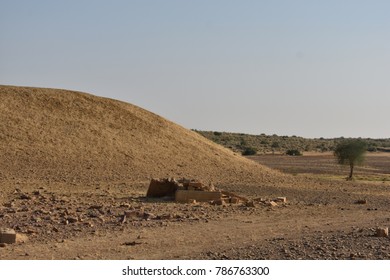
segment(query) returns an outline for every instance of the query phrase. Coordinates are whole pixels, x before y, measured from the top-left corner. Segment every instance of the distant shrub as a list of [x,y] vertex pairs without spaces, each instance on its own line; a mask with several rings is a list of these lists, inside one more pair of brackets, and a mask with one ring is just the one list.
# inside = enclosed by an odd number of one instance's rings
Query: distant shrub
[[254,148],[250,147],[247,147],[243,150],[242,155],[255,155],[257,152],[258,151]]
[[376,143],[368,143],[367,151],[370,152],[376,152],[378,147]]
[[290,149],[286,151],[286,154],[292,156],[302,156],[302,154],[299,150],[295,149]]
[[279,148],[280,146],[279,142],[273,142],[271,146],[271,148]]
[[222,134],[223,133],[219,132],[216,131],[212,133],[216,136],[221,136]]
[[377,147],[375,147],[371,146],[367,148],[367,151],[370,152],[377,152]]

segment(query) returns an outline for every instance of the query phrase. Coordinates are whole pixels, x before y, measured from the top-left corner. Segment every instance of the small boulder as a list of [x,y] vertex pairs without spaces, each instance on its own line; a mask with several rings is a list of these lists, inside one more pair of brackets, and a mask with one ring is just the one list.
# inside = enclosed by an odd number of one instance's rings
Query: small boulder
[[365,199],[360,199],[356,201],[355,200],[355,204],[367,204],[367,200]]
[[376,236],[379,237],[389,237],[389,231],[387,227],[378,227],[376,231]]

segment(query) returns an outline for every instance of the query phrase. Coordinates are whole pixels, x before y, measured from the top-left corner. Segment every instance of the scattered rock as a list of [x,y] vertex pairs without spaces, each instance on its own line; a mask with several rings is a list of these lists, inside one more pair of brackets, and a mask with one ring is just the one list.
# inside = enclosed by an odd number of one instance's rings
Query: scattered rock
[[219,200],[214,200],[210,202],[212,205],[226,205],[225,201],[221,199],[217,199]]
[[69,223],[74,223],[78,222],[78,218],[74,217],[67,217],[68,224]]
[[94,209],[99,210],[103,208],[103,205],[93,205],[88,208],[90,209]]
[[36,234],[37,233],[36,230],[31,229],[27,229],[26,233],[29,234]]
[[134,219],[138,219],[142,217],[143,217],[144,213],[141,211],[134,210],[132,211],[125,211],[124,214],[125,217],[133,220]]
[[245,204],[246,207],[255,207],[255,205],[254,201],[247,201]]
[[266,202],[266,205],[273,207],[278,206],[278,204],[274,201],[268,201],[270,202]]
[[376,236],[379,237],[389,237],[389,232],[388,227],[378,227],[376,230]]
[[142,242],[130,241],[132,242],[126,242],[121,245],[128,246],[133,246],[142,244]]
[[126,214],[125,214],[123,215],[122,215],[119,221],[122,225],[123,224],[126,222]]
[[172,215],[170,214],[164,214],[162,215],[158,215],[156,218],[156,219],[161,220],[168,220],[172,218]]
[[362,199],[355,201],[355,204],[367,204],[367,200],[365,199]]
[[154,214],[146,212],[144,212],[143,215],[143,219],[148,220],[157,218],[156,217]]
[[12,208],[15,204],[14,202],[6,202],[8,203],[4,203],[3,205],[8,208]]
[[274,202],[286,203],[287,202],[287,198],[285,197],[278,197],[272,200]]
[[35,190],[37,191],[33,191],[32,194],[38,196],[41,194],[39,190]]
[[21,194],[19,198],[23,200],[30,200],[31,198],[29,195],[25,194]]
[[41,218],[36,216],[32,216],[31,218],[31,222],[32,221],[35,223],[39,223],[43,220]]

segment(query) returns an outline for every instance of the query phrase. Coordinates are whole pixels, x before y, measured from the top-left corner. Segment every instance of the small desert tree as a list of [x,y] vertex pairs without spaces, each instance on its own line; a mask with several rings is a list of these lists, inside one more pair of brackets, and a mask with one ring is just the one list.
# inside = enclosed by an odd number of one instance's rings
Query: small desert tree
[[257,151],[255,148],[251,147],[245,147],[245,148],[242,153],[242,155],[256,155]]
[[335,147],[334,154],[339,164],[348,165],[350,166],[350,172],[348,180],[352,180],[353,176],[354,166],[362,163],[364,159],[364,155],[367,149],[367,145],[364,141],[357,139],[350,140],[345,140],[341,142]]

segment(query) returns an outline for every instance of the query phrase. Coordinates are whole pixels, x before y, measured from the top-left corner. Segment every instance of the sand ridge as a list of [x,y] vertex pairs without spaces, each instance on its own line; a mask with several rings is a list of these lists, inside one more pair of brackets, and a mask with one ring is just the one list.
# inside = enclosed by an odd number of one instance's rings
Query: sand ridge
[[146,181],[153,177],[194,177],[206,182],[227,183],[269,182],[285,178],[282,174],[248,160],[227,149],[215,144],[194,132],[134,105],[111,99],[99,97],[84,93],[64,90],[8,86],[0,86],[0,116],[2,120],[0,124],[0,169],[2,178],[23,178],[66,182],[117,181]]

